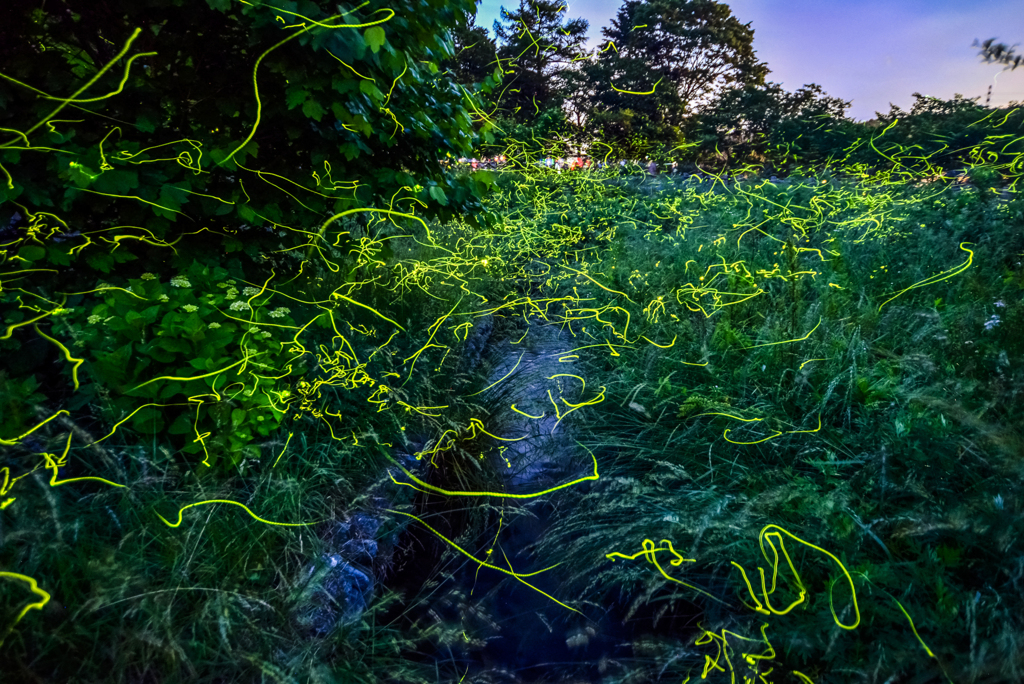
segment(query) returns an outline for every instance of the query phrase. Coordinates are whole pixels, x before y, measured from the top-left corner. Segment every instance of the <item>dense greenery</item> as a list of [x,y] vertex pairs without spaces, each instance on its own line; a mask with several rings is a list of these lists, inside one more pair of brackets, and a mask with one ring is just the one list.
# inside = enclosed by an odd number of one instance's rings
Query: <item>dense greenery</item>
[[[611,170],[557,173],[536,164],[536,154],[561,153],[566,122],[551,109],[492,140],[513,161],[504,172],[443,172],[436,154],[467,155],[487,144],[487,99],[500,99],[498,78],[471,55],[469,8],[446,2],[330,8],[324,3],[188,4],[157,0],[141,5],[65,3],[58,11],[9,13],[0,80],[0,193],[0,673],[5,681],[164,682],[321,682],[696,681],[1018,681],[1024,668],[1022,489],[1024,358],[1024,202],[1020,198],[1022,113],[925,98],[871,127],[841,120],[844,104],[811,86],[789,95],[771,83],[722,91],[698,138],[657,153],[703,167],[703,178],[617,178]],[[509,398],[525,387],[547,398],[571,442],[560,447],[573,467],[513,487],[534,465],[531,454],[507,449],[525,412]],[[511,584],[544,602],[528,625],[576,656],[526,670],[490,646],[518,629],[497,597]],[[565,377],[520,375],[496,350],[544,339],[558,328],[569,347],[553,354]],[[516,534],[541,515],[549,526],[525,549]],[[546,572],[513,577],[524,557]],[[632,138],[638,150],[665,143]],[[457,72],[464,90],[441,78]]]
[[[243,394],[235,408],[192,421],[188,396],[216,389],[208,382],[178,388],[163,381],[140,385],[147,377],[183,375],[225,367],[240,332],[250,331],[242,344],[268,368],[288,367],[293,352],[266,342],[270,334],[246,326],[245,313],[265,305],[235,279],[266,285],[303,246],[309,251],[362,245],[352,234],[389,215],[395,227],[419,217],[482,216],[480,198],[491,178],[444,175],[437,154],[468,154],[475,138],[470,95],[439,77],[435,61],[451,53],[452,45],[437,28],[466,21],[453,4],[440,2],[397,13],[398,5],[329,15],[312,5],[272,10],[246,5],[231,13],[227,2],[181,12],[181,2],[167,1],[141,9],[130,3],[108,17],[70,3],[58,13],[23,12],[2,42],[9,58],[0,90],[4,124],[9,136],[0,151],[8,182],[0,191],[9,265],[46,271],[52,295],[89,319],[69,328],[91,359],[91,372],[69,406],[78,410],[114,388],[111,410],[130,412],[139,398],[182,398],[176,408],[145,408],[132,416],[134,429],[183,435],[175,446],[211,457],[205,443],[192,439],[215,425],[235,428],[231,436],[212,438],[237,461],[256,435],[267,436],[285,416],[274,405],[275,380],[266,379],[261,392]],[[352,257],[346,248],[344,274],[329,266],[324,275],[353,283],[370,255]],[[213,332],[202,323],[218,310],[235,316]],[[284,306],[269,313],[278,327],[295,324]],[[131,291],[102,288],[108,275],[117,272]],[[45,357],[29,353],[19,372],[35,371]],[[253,63],[250,80],[223,65]],[[3,425],[19,434],[29,423],[21,415]],[[325,233],[331,214],[347,219]],[[7,323],[17,325],[33,317],[24,311]],[[154,283],[152,272],[179,277]],[[14,303],[17,290],[7,290],[4,301]],[[134,311],[141,297],[155,303]],[[95,71],[86,93],[80,83]],[[366,205],[380,209],[368,221]],[[297,22],[283,27],[285,14]],[[49,92],[75,96],[66,101]]]
[[500,21],[495,22],[494,28],[500,45],[496,57],[510,77],[504,82],[500,102],[502,109],[516,121],[535,122],[542,112],[561,108],[563,103],[561,77],[572,63],[583,51],[588,23],[581,19],[565,20],[562,15],[567,7],[555,0],[520,0],[519,8],[512,10],[503,9]]

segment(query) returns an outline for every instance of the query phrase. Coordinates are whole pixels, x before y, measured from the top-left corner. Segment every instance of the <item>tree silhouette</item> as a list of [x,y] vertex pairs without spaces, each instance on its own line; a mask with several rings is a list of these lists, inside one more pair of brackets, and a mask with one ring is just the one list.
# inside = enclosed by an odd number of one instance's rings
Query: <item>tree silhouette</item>
[[565,5],[554,0],[520,0],[519,9],[510,11],[502,7],[500,20],[494,22],[494,29],[500,44],[498,53],[506,72],[500,104],[518,121],[531,122],[545,109],[562,106],[560,72],[583,52],[588,22],[583,19],[564,20]]
[[443,61],[440,66],[449,69],[458,83],[465,85],[483,82],[498,66],[496,41],[489,37],[486,28],[476,25],[476,13],[467,16],[466,23],[456,26],[451,32],[455,53],[455,57]]
[[[711,0],[626,0],[609,27],[601,31],[608,42],[602,46],[599,59],[611,68],[611,83],[601,84],[601,99],[609,106],[621,105],[652,114],[656,119],[666,121],[683,116],[708,101],[714,91],[731,84],[762,84],[769,71],[766,64],[757,61],[752,46],[754,32],[749,24],[741,24],[727,5]],[[653,97],[632,94],[650,92]]]

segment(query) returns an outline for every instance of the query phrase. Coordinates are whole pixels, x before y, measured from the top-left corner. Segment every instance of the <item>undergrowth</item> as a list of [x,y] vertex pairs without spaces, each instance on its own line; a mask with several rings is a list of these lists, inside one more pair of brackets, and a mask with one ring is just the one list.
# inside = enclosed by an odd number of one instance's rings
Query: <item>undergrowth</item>
[[[506,570],[503,530],[536,510],[508,496],[503,450],[514,391],[530,380],[513,374],[495,383],[481,331],[489,317],[494,340],[522,340],[540,321],[566,329],[574,346],[564,357],[585,385],[550,400],[577,443],[578,483],[545,494],[554,521],[534,549],[538,567],[558,565],[550,637],[580,648],[603,613],[635,625],[628,658],[607,656],[597,667],[604,682],[763,676],[766,681],[1016,681],[1024,668],[1022,500],[1024,353],[1024,201],[999,201],[976,189],[894,184],[882,175],[849,179],[824,173],[781,183],[723,178],[712,186],[680,181],[643,191],[608,183],[608,176],[543,171],[503,174],[489,208],[501,218],[493,229],[431,224],[432,237],[382,222],[359,227],[343,270],[285,255],[266,263],[181,257],[161,269],[158,249],[53,312],[47,335],[71,348],[66,356],[34,331],[24,308],[5,318],[2,422],[5,503],[0,518],[4,680],[149,682],[364,681],[525,681],[526,675],[478,657],[503,626],[461,578]],[[365,569],[374,586],[366,605],[320,630],[296,619],[313,565],[336,552],[335,539],[359,514],[380,522]],[[216,378],[256,334],[273,363],[257,372],[273,390],[230,398]],[[237,299],[241,289],[254,315],[287,297],[289,311],[257,321],[215,317]],[[268,266],[297,279],[303,262],[311,277],[263,295]],[[131,419],[130,410],[155,400],[183,403]],[[98,325],[121,306],[126,326]],[[313,321],[307,337],[275,331]],[[155,307],[128,319],[138,295]],[[216,395],[209,415],[188,402]],[[560,663],[542,677],[578,672]]]

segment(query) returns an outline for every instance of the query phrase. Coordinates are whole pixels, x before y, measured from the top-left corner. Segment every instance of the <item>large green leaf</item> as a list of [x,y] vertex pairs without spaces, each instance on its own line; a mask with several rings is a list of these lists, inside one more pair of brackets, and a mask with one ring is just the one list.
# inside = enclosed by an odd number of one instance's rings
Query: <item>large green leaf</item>
[[36,261],[41,259],[46,255],[46,251],[43,247],[36,245],[27,245],[18,250],[18,257],[31,261]]
[[376,102],[382,102],[385,96],[373,82],[368,80],[362,80],[359,85],[360,91],[369,96]]
[[136,118],[135,125],[138,130],[143,133],[153,133],[157,128],[160,122],[160,118],[154,114],[146,112],[142,113]]
[[188,193],[181,189],[169,184],[162,185],[158,203],[170,209],[175,210],[179,209],[182,203],[186,199]]
[[154,407],[144,407],[132,416],[132,427],[139,432],[146,434],[156,434],[164,429],[165,423],[161,411]]
[[437,186],[431,186],[429,189],[429,195],[438,202],[443,205],[447,205],[448,201],[447,197],[443,189]]
[[70,178],[75,185],[80,188],[84,188],[89,186],[99,178],[100,174],[95,170],[85,165],[75,161],[68,162],[68,167]]
[[288,109],[291,110],[303,104],[306,100],[309,92],[302,88],[294,86],[289,86],[286,90],[286,104]]
[[308,99],[302,104],[302,111],[304,115],[315,120],[315,121],[320,122],[324,114],[326,113],[324,109],[316,100]]
[[112,194],[124,194],[138,187],[138,174],[135,170],[121,169],[115,169],[102,173],[92,186],[95,190]]
[[379,26],[372,26],[364,31],[364,38],[371,51],[375,54],[379,52],[386,40],[385,30]]

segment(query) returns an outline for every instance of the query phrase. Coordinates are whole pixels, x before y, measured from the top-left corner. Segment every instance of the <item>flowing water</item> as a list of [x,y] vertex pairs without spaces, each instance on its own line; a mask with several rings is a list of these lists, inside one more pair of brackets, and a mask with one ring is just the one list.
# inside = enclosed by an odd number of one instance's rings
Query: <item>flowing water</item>
[[[463,635],[462,642],[442,644],[434,658],[448,660],[467,682],[529,682],[552,681],[599,682],[620,669],[617,662],[632,658],[632,638],[649,626],[649,617],[641,613],[628,623],[624,622],[625,606],[585,604],[563,592],[558,567],[526,579],[532,587],[493,569],[483,568],[462,555],[459,567],[447,569],[437,587],[418,574],[436,560],[422,555],[436,539],[412,525],[407,531],[405,571],[391,578],[395,586],[409,585],[410,593],[429,594],[417,619],[422,624],[444,624]],[[595,466],[588,450],[575,441],[570,419],[558,420],[574,405],[597,396],[599,388],[586,386],[576,377],[575,358],[568,352],[581,343],[568,330],[533,318],[527,334],[493,342],[485,353],[490,369],[483,387],[494,384],[488,406],[496,406],[485,427],[500,440],[492,440],[491,456],[504,475],[504,488],[510,494],[532,494],[592,475]],[[537,559],[534,549],[567,499],[567,489],[524,500],[493,500],[502,522],[496,537],[493,524],[487,537],[459,542],[477,558],[525,575],[541,570],[560,559]],[[448,501],[449,509],[430,520],[435,529],[456,535],[461,527],[450,522],[461,508]],[[571,486],[589,488],[595,483],[585,480]],[[575,613],[556,601],[573,606],[586,614]]]
[[[465,682],[608,682],[632,658],[635,639],[656,632],[652,617],[642,608],[625,621],[627,610],[623,597],[612,597],[610,606],[582,600],[563,591],[558,567],[520,581],[457,553],[420,523],[406,519],[386,523],[395,500],[374,500],[377,509],[355,514],[333,533],[328,552],[304,573],[296,617],[311,633],[325,635],[340,625],[355,626],[382,586],[402,593],[402,603],[374,619],[423,636],[434,652],[410,653],[408,657],[456,671]],[[486,374],[479,397],[490,413],[483,419],[485,430],[495,437],[480,442],[492,468],[502,474],[503,482],[495,490],[518,496],[543,492],[594,474],[592,453],[575,439],[569,404],[579,404],[598,396],[600,388],[583,385],[571,350],[582,343],[567,329],[532,317],[528,331],[488,342],[490,326],[481,325],[471,350]],[[414,514],[479,560],[528,576],[562,559],[536,558],[536,547],[554,518],[566,512],[573,489],[602,486],[591,479],[533,498],[466,498],[419,492],[414,496]],[[408,453],[395,453],[405,467],[427,481],[445,466],[441,457],[438,467],[410,455],[426,446],[415,438]],[[385,497],[396,497],[396,487],[388,480]],[[470,529],[487,529],[484,534],[466,534]],[[395,529],[385,536],[378,530]]]

